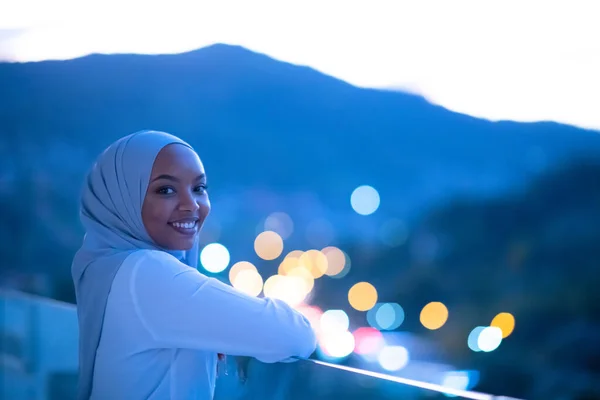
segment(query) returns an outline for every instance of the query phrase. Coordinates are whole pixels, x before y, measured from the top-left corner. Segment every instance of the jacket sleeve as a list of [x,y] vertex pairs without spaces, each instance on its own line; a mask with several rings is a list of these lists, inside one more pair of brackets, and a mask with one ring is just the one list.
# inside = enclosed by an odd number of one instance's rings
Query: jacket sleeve
[[156,251],[152,251],[141,257],[133,268],[130,287],[136,313],[159,347],[187,348],[218,352],[236,356],[250,356],[267,363],[282,361],[294,356],[309,357],[316,348],[316,337],[309,321],[282,300],[249,296],[180,262],[169,254]]

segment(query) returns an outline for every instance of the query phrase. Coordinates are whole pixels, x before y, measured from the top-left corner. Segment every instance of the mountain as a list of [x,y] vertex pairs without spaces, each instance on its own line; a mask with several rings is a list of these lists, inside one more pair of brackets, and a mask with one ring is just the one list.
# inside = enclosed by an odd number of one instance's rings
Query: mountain
[[[217,45],[178,55],[92,55],[73,60],[0,64],[0,130],[3,140],[0,149],[3,194],[10,192],[9,183],[22,178],[24,170],[50,188],[43,194],[59,203],[74,201],[85,172],[97,154],[116,138],[141,129],[165,130],[186,139],[197,148],[206,166],[213,195],[222,202],[215,201],[215,212],[225,228],[253,217],[247,231],[254,230],[257,218],[264,218],[271,208],[282,209],[300,221],[327,216],[339,230],[361,236],[367,235],[389,216],[408,218],[427,205],[462,192],[479,194],[492,193],[523,182],[556,163],[575,157],[600,155],[600,135],[594,132],[554,123],[491,122],[452,112],[406,93],[358,88],[309,68],[287,64],[237,46]],[[380,210],[368,219],[352,213],[349,197],[354,187],[366,183],[378,189],[382,200]]]

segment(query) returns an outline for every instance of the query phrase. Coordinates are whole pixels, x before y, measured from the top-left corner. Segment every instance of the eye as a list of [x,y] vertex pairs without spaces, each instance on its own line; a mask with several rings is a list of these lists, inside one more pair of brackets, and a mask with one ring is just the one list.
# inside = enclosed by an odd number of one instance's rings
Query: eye
[[199,193],[204,193],[208,188],[209,187],[205,184],[201,184],[195,188],[195,191]]
[[169,187],[162,187],[157,190],[156,193],[160,194],[169,195],[167,194],[172,194],[175,192],[173,188]]

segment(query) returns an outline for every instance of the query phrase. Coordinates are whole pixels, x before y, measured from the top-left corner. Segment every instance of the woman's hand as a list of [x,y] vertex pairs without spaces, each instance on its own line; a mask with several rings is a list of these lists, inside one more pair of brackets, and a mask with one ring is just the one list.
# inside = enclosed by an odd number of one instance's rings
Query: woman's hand
[[222,353],[217,353],[217,362],[216,371],[217,377],[223,376],[220,374],[228,375],[227,368],[227,364],[226,355]]
[[[250,361],[251,357],[239,356],[235,357],[236,365],[236,369],[239,380],[243,385],[246,381],[248,376],[248,365]],[[217,367],[217,376],[221,376],[221,373],[228,376],[227,369],[227,356],[221,353],[216,354],[218,358]]]

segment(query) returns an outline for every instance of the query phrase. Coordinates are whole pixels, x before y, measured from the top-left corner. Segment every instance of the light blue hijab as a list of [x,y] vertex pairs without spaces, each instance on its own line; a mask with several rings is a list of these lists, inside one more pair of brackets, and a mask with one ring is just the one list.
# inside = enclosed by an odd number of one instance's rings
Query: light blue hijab
[[[74,257],[71,270],[75,287],[79,327],[79,383],[78,400],[88,400],[91,394],[96,353],[100,340],[107,301],[113,280],[122,263],[128,255],[140,249],[152,249],[166,251],[152,242],[143,224],[141,213],[142,207],[155,159],[162,148],[170,144],[177,143],[193,148],[188,144],[175,136],[162,132],[152,131],[140,131],[122,138],[111,145],[100,155],[88,175],[83,188],[80,214],[81,220],[86,232],[82,245]],[[189,251],[167,251],[188,265],[197,269],[198,255],[198,241]]]

